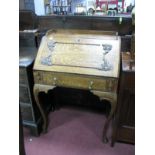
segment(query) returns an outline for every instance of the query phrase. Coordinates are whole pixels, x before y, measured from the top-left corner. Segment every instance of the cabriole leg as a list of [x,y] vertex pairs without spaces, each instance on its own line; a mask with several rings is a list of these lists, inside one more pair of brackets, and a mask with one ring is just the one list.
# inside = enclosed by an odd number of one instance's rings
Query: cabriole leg
[[117,94],[115,93],[106,92],[96,91],[91,91],[93,94],[99,97],[101,101],[104,100],[104,99],[109,101],[111,105],[111,108],[110,113],[105,123],[103,130],[103,136],[102,138],[104,143],[107,143],[108,141],[107,135],[107,131],[109,127],[109,124],[115,112],[117,103]]
[[35,84],[33,90],[35,100],[40,112],[43,119],[43,124],[42,128],[44,133],[48,132],[47,131],[47,127],[48,119],[47,121],[48,118],[40,102],[39,97],[39,93],[41,92],[45,92],[46,93],[50,90],[56,87],[54,86],[49,86],[45,85]]

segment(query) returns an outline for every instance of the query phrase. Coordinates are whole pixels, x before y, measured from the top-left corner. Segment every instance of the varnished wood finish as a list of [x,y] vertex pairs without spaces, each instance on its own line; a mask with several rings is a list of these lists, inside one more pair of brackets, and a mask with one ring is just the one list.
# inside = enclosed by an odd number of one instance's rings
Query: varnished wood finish
[[54,86],[45,85],[35,84],[33,90],[34,95],[35,99],[35,100],[40,111],[43,118],[44,123],[43,126],[43,132],[46,132],[47,128],[47,123],[48,121],[45,113],[39,99],[39,93],[41,92],[45,92],[46,93],[50,90],[54,89],[56,87]]
[[19,50],[19,98],[21,110],[22,119],[23,125],[29,128],[31,132],[32,135],[37,136],[40,134],[41,130],[41,123],[42,119],[39,111],[38,108],[35,103],[33,95],[33,78],[32,69],[34,60],[37,52],[37,48],[35,47],[29,46],[26,47],[20,47]]
[[22,30],[29,30],[36,29],[38,25],[36,21],[37,17],[32,11],[23,10],[19,12],[19,98],[21,110],[22,120],[23,125],[29,128],[31,132],[32,135],[37,136],[40,134],[41,130],[41,123],[42,119],[40,115],[40,113],[35,103],[33,96],[33,77],[32,70],[33,64],[37,51],[37,41],[36,37],[37,33],[35,32],[26,32]]
[[119,32],[118,33],[118,35],[121,36],[121,51],[123,52],[130,51],[131,47],[131,35],[133,30],[132,21],[132,17],[122,17],[122,22],[123,23],[119,24],[119,17],[108,17],[90,16],[39,16],[38,19],[39,22],[38,27],[40,31],[38,38],[38,43],[39,45],[42,37],[43,36],[44,36],[47,30],[52,29],[77,29],[94,30],[113,31]]
[[[106,141],[106,135],[109,123],[115,111],[117,102],[117,89],[119,74],[120,50],[120,39],[118,36],[110,35],[108,31],[108,33],[101,31],[75,30],[54,30],[53,33],[47,33],[45,37],[43,38],[40,46],[38,52],[37,57],[35,61],[33,74],[35,83],[34,88],[34,93],[35,99],[42,115],[44,122],[43,128],[45,133],[47,128],[47,117],[38,96],[40,92],[47,92],[57,86],[60,87],[73,88],[78,89],[82,89],[91,91],[94,95],[98,96],[101,100],[105,99],[109,101],[111,105],[111,110],[109,115],[105,123],[103,134],[103,141]],[[95,68],[93,65],[98,65],[103,63],[102,46],[101,48],[102,43],[112,44],[113,48],[107,57],[107,58],[112,65],[112,69],[108,71],[105,71],[98,67]],[[63,44],[63,46],[59,48],[54,48],[53,53],[49,60],[53,63],[50,64],[42,63],[42,58],[46,57],[46,52],[48,52],[48,46],[47,48],[48,39],[52,39],[58,44]],[[98,48],[95,48],[97,43]],[[93,64],[94,60],[96,62]],[[85,48],[82,46],[86,46]]]
[[[50,85],[64,87],[74,88],[83,89],[90,89],[103,91],[110,92],[114,92],[114,94],[117,90],[117,81],[113,78],[108,77],[103,79],[98,77],[86,76],[82,75],[78,75],[66,73],[56,73],[48,71],[34,71],[34,77],[35,83],[41,84],[39,83],[41,83],[45,85]],[[53,80],[56,78],[58,80]],[[93,82],[93,83],[91,86],[91,82]]]
[[[42,58],[46,56],[48,54],[47,39],[50,39],[50,36],[44,37],[38,51],[38,55],[35,62],[34,69],[37,70],[41,70],[55,72],[59,72],[72,73],[86,75],[91,75],[109,77],[113,77],[117,78],[119,74],[119,66],[120,56],[118,51],[120,51],[120,38],[121,37],[108,35],[108,33],[103,31],[79,30],[57,30],[56,34],[52,34],[51,36],[53,39],[56,45],[55,45],[51,60],[53,65],[51,66],[44,65],[40,63],[41,59]],[[113,46],[112,49],[108,55],[107,53],[107,58],[113,66],[113,69],[109,71],[105,71],[101,70],[101,65],[103,62],[103,51],[102,44],[110,44]],[[64,56],[69,54],[69,57]]]
[[120,34],[118,35],[131,35],[132,31],[132,17],[122,17],[122,22],[123,23],[119,24],[119,18],[121,17],[111,17],[89,16],[40,16],[38,17],[39,27],[39,31],[48,30],[52,28],[55,29],[77,29],[96,30],[112,31],[116,31]]
[[28,32],[20,31],[19,34],[19,41],[20,39],[19,43],[19,47],[38,47],[37,38],[38,32]]
[[39,25],[38,21],[38,17],[33,11],[29,10],[20,10],[19,13],[19,30],[30,30],[38,28],[38,23]]
[[105,123],[103,131],[103,141],[105,142],[107,141],[106,136],[107,131],[109,126],[109,124],[115,112],[117,104],[117,93],[106,92],[96,91],[91,91],[94,95],[98,96],[101,101],[104,100],[110,101],[108,102],[111,104],[111,108],[110,113]]
[[120,141],[132,143],[135,143],[135,70],[134,61],[132,58],[130,53],[129,52],[127,53],[122,53],[122,65],[121,69],[122,69],[120,81],[119,93],[118,102],[118,106],[116,116],[116,118],[114,122],[114,129],[112,141],[112,146],[113,146],[115,141]]

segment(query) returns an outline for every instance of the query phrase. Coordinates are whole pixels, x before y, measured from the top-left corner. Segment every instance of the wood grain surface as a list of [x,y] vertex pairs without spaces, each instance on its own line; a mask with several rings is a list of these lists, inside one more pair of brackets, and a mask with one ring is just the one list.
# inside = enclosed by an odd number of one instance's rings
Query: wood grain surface
[[[35,63],[34,68],[35,70],[39,70],[70,73],[89,75],[103,76],[112,77],[116,77],[116,79],[119,75],[120,47],[120,37],[110,34],[114,34],[114,32],[109,32],[88,30],[57,30],[50,33],[48,31],[47,35],[42,38],[42,40],[38,53]],[[103,49],[102,44],[111,44],[112,46],[112,50],[106,55],[106,59],[109,61],[112,66],[112,69],[108,71],[103,71],[101,66],[103,63]],[[50,60],[51,58],[52,65],[48,66],[41,64],[41,59],[49,55],[48,50],[49,52],[49,50],[47,46],[48,41],[51,41],[52,39],[55,43],[52,53]]]

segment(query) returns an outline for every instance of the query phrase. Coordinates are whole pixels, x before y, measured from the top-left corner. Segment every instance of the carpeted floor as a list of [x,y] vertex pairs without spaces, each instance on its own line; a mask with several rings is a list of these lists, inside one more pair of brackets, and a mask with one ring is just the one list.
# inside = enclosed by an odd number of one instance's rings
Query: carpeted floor
[[[59,110],[50,113],[49,116],[50,124],[49,122],[48,133],[46,134],[41,134],[40,137],[32,137],[30,134],[28,129],[24,128],[24,139],[25,143],[26,155],[134,155],[135,153],[135,146],[130,144],[119,143],[117,142],[114,147],[111,147],[109,143],[107,144],[102,143],[102,132],[105,120],[105,115],[101,114],[101,113],[78,109],[72,108],[64,107]],[[107,135],[110,135],[110,131],[109,134]]]

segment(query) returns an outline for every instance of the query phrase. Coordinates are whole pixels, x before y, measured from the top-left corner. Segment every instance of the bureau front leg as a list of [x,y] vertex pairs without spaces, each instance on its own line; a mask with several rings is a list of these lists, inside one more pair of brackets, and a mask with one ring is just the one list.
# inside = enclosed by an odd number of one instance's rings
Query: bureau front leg
[[47,131],[47,125],[48,119],[47,121],[47,116],[43,108],[41,102],[40,104],[39,95],[40,92],[45,92],[46,93],[50,90],[55,88],[55,86],[51,86],[38,84],[35,84],[33,90],[34,96],[37,106],[38,107],[40,112],[43,119],[43,124],[42,128],[44,133],[48,132]]
[[107,119],[106,120],[103,130],[103,142],[106,143],[108,142],[107,135],[107,131],[109,127],[109,124],[115,112],[117,103],[117,94],[115,93],[106,92],[96,91],[91,91],[92,93],[100,98],[100,100],[108,100],[110,102],[111,106],[110,114],[109,115]]

